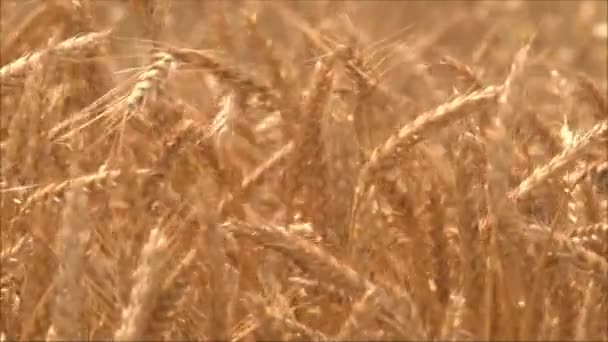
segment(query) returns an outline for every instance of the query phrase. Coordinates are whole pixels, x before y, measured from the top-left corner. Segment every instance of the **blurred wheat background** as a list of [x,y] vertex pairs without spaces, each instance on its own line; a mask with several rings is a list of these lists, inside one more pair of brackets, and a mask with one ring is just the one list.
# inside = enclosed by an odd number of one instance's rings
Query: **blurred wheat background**
[[606,1],[404,1],[2,0],[0,15],[0,171],[0,340],[248,341],[265,340],[583,340],[608,341],[608,26],[608,9]]

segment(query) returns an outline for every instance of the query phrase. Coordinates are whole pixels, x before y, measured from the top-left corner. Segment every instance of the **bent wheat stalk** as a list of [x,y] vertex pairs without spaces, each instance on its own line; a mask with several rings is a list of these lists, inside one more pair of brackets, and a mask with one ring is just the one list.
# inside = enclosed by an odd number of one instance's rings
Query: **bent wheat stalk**
[[[414,339],[424,335],[423,329],[419,325],[418,312],[409,293],[402,289],[391,288],[384,288],[375,284],[358,273],[350,267],[342,263],[332,255],[308,241],[288,232],[280,227],[268,225],[254,225],[248,222],[240,221],[232,221],[223,225],[229,232],[238,236],[250,238],[261,244],[276,250],[295,261],[298,265],[316,276],[351,292],[364,293],[375,293],[380,308],[384,313],[389,313],[392,318],[407,329]],[[409,317],[401,317],[405,311]]]
[[586,150],[596,142],[601,139],[605,139],[608,132],[608,121],[605,120],[598,123],[577,141],[573,143],[556,156],[548,163],[541,167],[534,170],[531,175],[521,182],[519,186],[511,192],[510,197],[514,199],[520,199],[524,198],[550,178],[556,176],[562,172]]
[[417,119],[401,128],[398,132],[389,137],[384,143],[374,149],[369,159],[361,168],[357,187],[355,191],[351,215],[349,239],[354,238],[354,226],[361,199],[366,191],[370,180],[383,169],[390,169],[395,165],[396,159],[392,156],[397,152],[410,148],[424,139],[426,135],[436,130],[464,117],[480,106],[495,102],[497,97],[501,92],[502,87],[490,86],[483,89],[457,98],[421,115]]

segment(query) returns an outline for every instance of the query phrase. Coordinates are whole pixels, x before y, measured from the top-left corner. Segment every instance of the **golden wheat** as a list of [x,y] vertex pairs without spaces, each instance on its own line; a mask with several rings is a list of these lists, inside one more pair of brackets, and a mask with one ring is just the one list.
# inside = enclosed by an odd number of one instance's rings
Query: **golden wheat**
[[606,2],[493,1],[407,2],[336,1],[276,2],[254,0],[225,2],[153,0],[103,1],[81,0],[24,1],[8,0],[0,2],[0,341],[140,340],[219,341],[291,340],[339,341],[364,340],[608,340],[608,128]]

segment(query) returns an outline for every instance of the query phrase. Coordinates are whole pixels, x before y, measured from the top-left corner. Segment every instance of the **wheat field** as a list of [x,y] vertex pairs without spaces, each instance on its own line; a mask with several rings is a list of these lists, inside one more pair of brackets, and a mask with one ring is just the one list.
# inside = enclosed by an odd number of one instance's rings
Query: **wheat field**
[[232,341],[579,340],[608,341],[608,6],[606,1],[408,1],[1,0],[0,19],[0,225],[0,341]]

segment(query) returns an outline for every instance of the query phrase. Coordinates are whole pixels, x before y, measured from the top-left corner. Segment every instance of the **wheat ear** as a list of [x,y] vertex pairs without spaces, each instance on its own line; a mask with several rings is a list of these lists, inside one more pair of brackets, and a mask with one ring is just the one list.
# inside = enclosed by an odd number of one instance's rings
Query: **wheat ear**
[[530,176],[520,183],[518,187],[511,192],[510,196],[515,199],[521,199],[530,194],[533,190],[537,188],[550,178],[555,176],[566,170],[568,166],[585,152],[591,146],[600,139],[606,139],[606,134],[608,134],[608,121],[605,120],[598,123],[578,140],[574,142],[549,162],[543,166],[534,170]]
[[118,341],[134,341],[140,338],[144,332],[148,323],[147,317],[154,306],[158,292],[161,286],[157,283],[161,277],[161,272],[166,256],[168,242],[159,229],[155,228],[150,233],[148,241],[141,250],[141,258],[134,274],[135,282],[131,292],[128,306],[122,311],[122,319],[120,327],[114,335],[114,339]]
[[85,217],[86,212],[87,198],[80,187],[74,185],[66,195],[66,206],[63,213],[63,225],[56,237],[61,261],[57,282],[57,294],[55,298],[55,305],[52,317],[52,325],[47,335],[47,341],[72,340],[79,338],[81,316],[82,299],[83,294],[81,281],[83,274],[85,244],[89,237],[88,224]]
[[106,42],[110,35],[111,31],[107,30],[108,31],[96,32],[87,34],[71,38],[64,41],[51,48],[36,52],[32,54],[26,55],[0,68],[0,82],[12,77],[23,76],[31,65],[38,63],[46,54],[53,53],[61,57],[79,54],[84,50],[94,49]]
[[357,212],[369,182],[380,170],[394,167],[395,159],[390,157],[398,151],[407,149],[423,140],[425,135],[469,114],[476,108],[496,101],[496,97],[501,93],[501,87],[490,86],[483,89],[457,98],[421,115],[412,122],[406,125],[390,137],[382,144],[374,149],[369,159],[362,167],[360,171],[358,183],[355,191],[351,215],[349,233],[349,239],[354,239],[354,230]]

